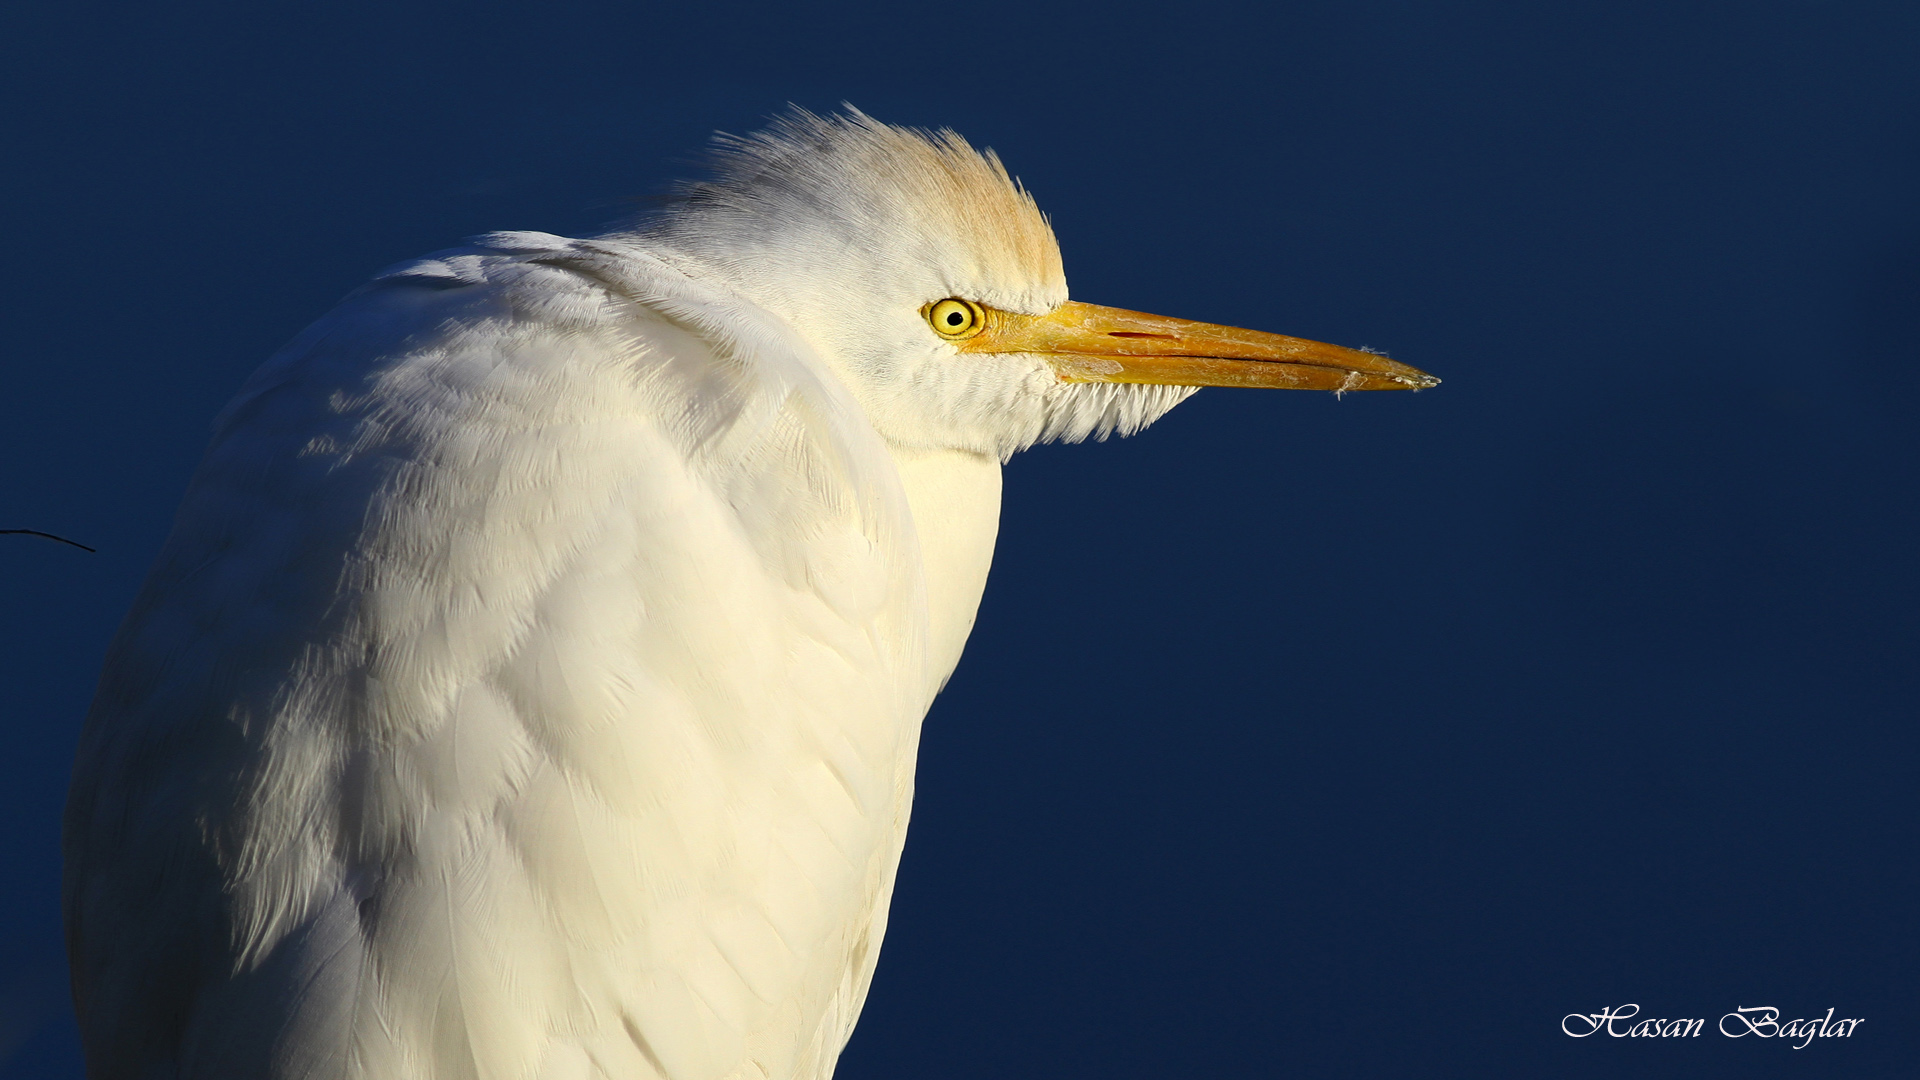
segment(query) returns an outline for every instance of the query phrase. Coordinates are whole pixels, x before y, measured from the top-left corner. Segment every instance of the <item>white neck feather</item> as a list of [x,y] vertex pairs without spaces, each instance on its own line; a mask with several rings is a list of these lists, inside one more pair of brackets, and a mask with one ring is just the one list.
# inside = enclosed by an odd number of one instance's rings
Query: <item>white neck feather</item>
[[993,456],[961,450],[890,447],[916,524],[924,566],[929,623],[927,670],[935,690],[944,685],[958,661],[974,622],[990,565],[997,536],[1001,497],[1001,466]]

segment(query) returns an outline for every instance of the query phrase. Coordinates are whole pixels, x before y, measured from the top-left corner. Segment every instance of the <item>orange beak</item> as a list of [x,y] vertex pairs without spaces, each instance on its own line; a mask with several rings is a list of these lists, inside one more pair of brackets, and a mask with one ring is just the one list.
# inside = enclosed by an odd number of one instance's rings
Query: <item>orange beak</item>
[[1378,354],[1293,337],[1068,301],[1052,312],[1039,316],[1017,314],[973,304],[984,320],[978,332],[954,343],[962,353],[1024,353],[1042,356],[1064,381],[1332,390],[1418,390],[1438,385],[1439,379]]

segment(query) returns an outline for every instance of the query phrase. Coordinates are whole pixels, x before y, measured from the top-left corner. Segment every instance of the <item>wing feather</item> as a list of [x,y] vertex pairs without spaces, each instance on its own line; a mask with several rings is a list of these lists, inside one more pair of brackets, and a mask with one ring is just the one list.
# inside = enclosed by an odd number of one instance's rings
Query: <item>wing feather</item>
[[77,997],[94,1077],[230,1078],[813,1077],[829,1073],[866,990],[904,829],[919,721],[928,699],[923,588],[912,522],[887,452],[844,392],[790,329],[630,245],[508,233],[386,273],[275,356],[224,413],[168,543],[111,652],[79,756],[67,825],[67,909]]

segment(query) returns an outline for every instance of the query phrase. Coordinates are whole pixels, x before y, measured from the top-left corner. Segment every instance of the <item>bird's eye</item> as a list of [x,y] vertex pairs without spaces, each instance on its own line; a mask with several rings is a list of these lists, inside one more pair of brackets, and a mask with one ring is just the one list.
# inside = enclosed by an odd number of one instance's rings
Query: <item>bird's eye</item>
[[968,338],[980,332],[985,326],[985,312],[980,306],[969,301],[956,298],[947,298],[934,303],[925,308],[925,316],[934,330],[942,337],[951,340]]

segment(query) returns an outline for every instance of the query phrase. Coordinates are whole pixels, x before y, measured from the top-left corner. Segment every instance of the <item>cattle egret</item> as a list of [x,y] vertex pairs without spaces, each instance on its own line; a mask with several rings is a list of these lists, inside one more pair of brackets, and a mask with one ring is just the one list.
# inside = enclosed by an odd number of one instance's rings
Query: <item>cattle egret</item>
[[1136,433],[1201,386],[1418,390],[1437,380],[1383,356],[1286,337],[1071,302],[1050,226],[997,160],[953,135],[795,112],[756,136],[719,142],[712,173],[637,226],[590,239],[503,232],[383,272],[265,363],[223,412],[166,545],[111,650],[81,744],[66,820],[64,900],[75,995],[91,1080],[488,1080],[828,1078],[868,993],[908,818],[919,726],[970,632],[996,538],[1002,462],[1033,443]]

